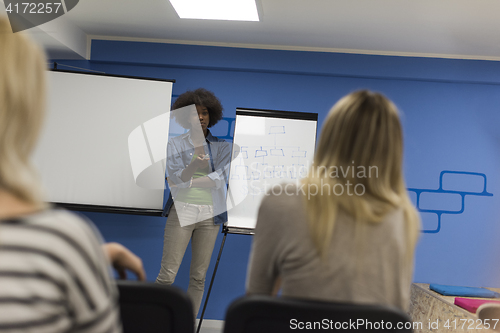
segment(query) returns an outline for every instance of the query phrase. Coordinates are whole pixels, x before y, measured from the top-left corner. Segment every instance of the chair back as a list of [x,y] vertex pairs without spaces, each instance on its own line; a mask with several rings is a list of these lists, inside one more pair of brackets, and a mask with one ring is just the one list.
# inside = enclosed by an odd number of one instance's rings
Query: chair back
[[229,307],[226,314],[224,333],[249,333],[253,332],[264,333],[274,333],[304,331],[311,332],[322,332],[330,330],[361,332],[412,332],[412,322],[407,314],[396,308],[379,305],[367,305],[343,303],[336,303],[272,297],[259,295],[252,295],[237,299]]
[[118,280],[117,284],[119,292],[119,300],[121,319],[124,333],[142,333],[146,332],[151,333],[193,333],[195,324],[192,304],[186,293],[176,287],[157,284],[149,282],[141,282],[125,280]]

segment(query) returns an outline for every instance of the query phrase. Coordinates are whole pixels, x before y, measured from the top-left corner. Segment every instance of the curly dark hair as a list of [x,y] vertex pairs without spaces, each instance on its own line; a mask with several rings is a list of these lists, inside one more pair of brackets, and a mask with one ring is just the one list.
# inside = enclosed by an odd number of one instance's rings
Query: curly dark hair
[[[209,123],[207,127],[211,127],[221,120],[223,115],[223,108],[219,99],[210,91],[203,88],[199,88],[193,91],[187,91],[179,96],[174,103],[172,107],[172,110],[178,109],[193,104],[206,107],[209,113]],[[174,114],[176,121],[183,127],[187,129],[190,128],[189,120],[189,116],[186,112]]]

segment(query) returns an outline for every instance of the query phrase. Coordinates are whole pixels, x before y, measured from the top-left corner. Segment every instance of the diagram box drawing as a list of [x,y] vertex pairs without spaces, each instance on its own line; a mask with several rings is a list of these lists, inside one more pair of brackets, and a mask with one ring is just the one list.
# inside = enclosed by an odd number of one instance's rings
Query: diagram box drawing
[[308,171],[305,165],[303,164],[292,164],[292,168],[289,170],[289,174],[291,179],[303,178],[307,176],[307,173]]
[[277,178],[284,178],[286,177],[286,173],[285,169],[283,165],[279,166],[275,166],[274,169],[274,177]]
[[430,231],[434,231],[439,229],[439,218],[437,214],[436,213],[420,212],[421,220],[422,223],[421,230],[429,232]]
[[269,130],[269,134],[285,134],[285,126],[271,126]]
[[235,166],[235,173],[234,171],[235,176],[241,177],[239,178],[232,178],[235,179],[244,179],[244,180],[248,179],[248,167],[244,165],[239,165]]
[[413,191],[408,191],[408,194],[411,201],[416,208],[417,206],[417,193]]
[[427,192],[423,191],[420,195],[419,207],[418,208],[422,210],[432,210],[443,211],[458,212],[462,210],[462,196],[456,193],[436,192]]
[[483,174],[467,173],[457,173],[445,172],[442,176],[442,190],[455,191],[474,193],[483,193],[486,189],[486,178]]
[[270,179],[274,178],[274,168],[271,166],[269,167],[264,168],[263,173],[264,177],[262,178],[266,179]]
[[248,147],[241,147],[240,150],[240,154],[243,159],[248,159],[248,150],[247,152]]
[[293,151],[292,153],[292,157],[296,157],[305,158],[307,154],[307,152],[305,151]]
[[255,157],[264,157],[268,155],[267,150],[256,150],[255,153]]
[[270,152],[271,156],[285,156],[283,149],[271,149]]

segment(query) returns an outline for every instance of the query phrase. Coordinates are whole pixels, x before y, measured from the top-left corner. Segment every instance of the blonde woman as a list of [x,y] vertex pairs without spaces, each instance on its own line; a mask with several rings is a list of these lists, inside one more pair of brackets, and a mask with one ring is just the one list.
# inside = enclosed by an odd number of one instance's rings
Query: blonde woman
[[281,286],[283,296],[330,301],[381,304],[395,306],[405,310],[409,307],[414,251],[419,231],[419,218],[408,197],[402,171],[403,143],[402,131],[397,109],[389,100],[380,94],[367,91],[358,91],[344,97],[334,105],[324,122],[313,164],[308,175],[299,186],[273,188],[261,204],[251,253],[247,283],[247,291],[251,294],[273,294]]
[[29,163],[31,154],[38,138],[44,116],[45,94],[44,84],[46,63],[42,52],[21,33],[13,33],[7,20],[0,16],[0,332],[35,332],[39,333],[76,332],[121,332],[117,302],[117,292],[111,277],[106,253],[122,277],[125,268],[133,270],[142,281],[145,277],[141,260],[116,242],[101,246],[100,237],[90,223],[69,212],[52,209],[44,202],[36,175]]

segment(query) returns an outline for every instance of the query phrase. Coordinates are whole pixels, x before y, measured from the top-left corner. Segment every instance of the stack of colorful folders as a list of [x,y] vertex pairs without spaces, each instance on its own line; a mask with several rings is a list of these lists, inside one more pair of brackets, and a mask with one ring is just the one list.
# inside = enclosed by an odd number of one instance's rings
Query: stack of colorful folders
[[500,305],[500,301],[488,300],[465,298],[456,297],[454,303],[455,305],[459,306],[472,313],[476,313],[477,309],[482,305],[486,303],[495,303]]
[[454,304],[463,308],[472,313],[476,313],[478,307],[485,303],[496,303],[500,304],[500,301],[490,300],[473,299],[463,298],[464,297],[489,298],[500,298],[500,294],[485,288],[471,287],[452,286],[435,284],[430,284],[429,288],[432,290],[445,296],[461,296],[455,298]]
[[430,284],[429,288],[434,291],[446,296],[472,297],[489,298],[500,298],[500,294],[485,288],[474,287],[470,287],[454,286],[434,284]]

